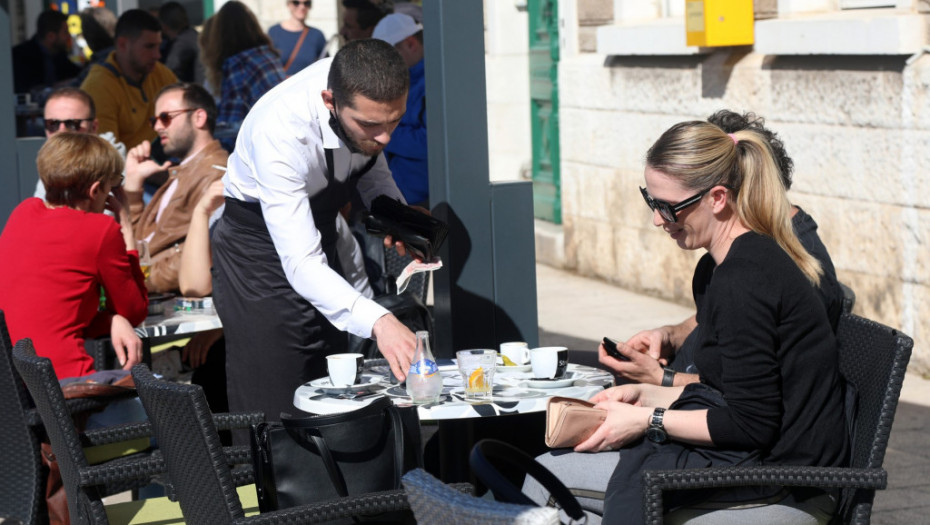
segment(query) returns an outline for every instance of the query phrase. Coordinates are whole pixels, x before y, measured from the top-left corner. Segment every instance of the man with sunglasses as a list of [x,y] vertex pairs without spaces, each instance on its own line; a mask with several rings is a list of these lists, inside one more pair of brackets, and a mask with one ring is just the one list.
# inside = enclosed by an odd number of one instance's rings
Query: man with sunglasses
[[[65,131],[84,133],[96,133],[98,129],[95,107],[93,100],[86,92],[74,87],[63,87],[55,90],[48,96],[44,109],[44,124],[46,137],[49,138],[58,133]],[[113,134],[108,132],[99,136],[111,142],[121,155],[125,157],[126,147],[122,143],[116,142]],[[37,184],[34,196],[41,199],[45,199],[45,188],[40,179]]]
[[[124,186],[130,205],[130,213],[136,237],[148,242],[151,263],[146,285],[150,292],[173,292],[178,290],[178,271],[184,242],[195,205],[211,183],[221,178],[229,155],[213,137],[216,122],[217,108],[213,97],[201,86],[189,83],[177,83],[165,87],[155,99],[155,114],[150,123],[165,153],[172,158],[180,159],[179,165],[172,165],[171,160],[160,163],[151,158],[152,146],[147,140],[129,151],[126,161],[126,180]],[[143,187],[145,180],[166,170],[168,174],[167,182],[157,190],[147,205],[143,201]]]
[[213,232],[214,300],[226,334],[228,395],[230,411],[260,410],[273,420],[283,411],[293,411],[293,391],[302,383],[326,375],[326,355],[347,351],[346,331],[362,338],[374,338],[396,377],[404,379],[412,360],[416,340],[412,332],[387,310],[354,289],[343,277],[337,250],[337,215],[355,193],[366,206],[381,194],[404,202],[381,153],[404,113],[410,77],[400,53],[383,41],[369,39],[350,42],[332,58],[320,60],[269,91],[253,106],[242,125],[225,180],[226,207]]

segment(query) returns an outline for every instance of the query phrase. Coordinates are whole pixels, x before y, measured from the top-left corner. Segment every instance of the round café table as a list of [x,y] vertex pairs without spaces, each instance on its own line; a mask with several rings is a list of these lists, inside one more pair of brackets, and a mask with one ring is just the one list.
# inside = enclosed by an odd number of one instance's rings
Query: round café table
[[[492,396],[490,400],[475,402],[465,400],[462,376],[454,365],[440,367],[443,383],[443,392],[439,402],[417,406],[420,421],[436,421],[497,416],[545,411],[549,398],[557,396],[587,399],[599,391],[613,385],[613,376],[605,371],[582,365],[569,364],[565,379],[558,380],[536,381],[528,367],[515,367],[518,371],[508,371],[506,367],[498,367],[493,380]],[[350,411],[367,405],[380,395],[387,395],[396,405],[411,405],[411,400],[402,386],[391,384],[389,371],[386,365],[380,364],[373,366],[366,366],[360,386],[343,389],[332,388],[326,377],[306,383],[296,389],[293,404],[302,411],[317,414],[329,414]]]
[[[463,380],[455,365],[440,366],[443,382],[443,392],[438,403],[416,405],[419,418],[424,422],[435,422],[438,426],[438,444],[439,476],[446,482],[469,481],[468,455],[474,443],[483,437],[497,437],[516,444],[529,440],[543,449],[544,415],[548,400],[555,396],[587,399],[603,389],[613,385],[613,377],[610,373],[588,366],[569,364],[565,380],[535,381],[528,367],[508,370],[499,367],[494,376],[492,398],[481,402],[465,401]],[[367,405],[380,396],[388,396],[397,406],[411,406],[411,400],[402,386],[391,384],[389,369],[383,359],[366,362],[361,385],[347,389],[333,388],[326,377],[303,384],[295,390],[293,403],[299,410],[315,414],[329,414],[350,411]]]

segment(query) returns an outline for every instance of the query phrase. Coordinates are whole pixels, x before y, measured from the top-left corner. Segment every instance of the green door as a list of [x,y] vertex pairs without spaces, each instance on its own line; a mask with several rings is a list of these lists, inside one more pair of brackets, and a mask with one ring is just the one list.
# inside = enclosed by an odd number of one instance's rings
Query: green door
[[558,81],[558,70],[559,50],[557,0],[528,0],[529,26],[529,52],[532,142],[532,173],[535,216],[558,224],[562,222],[561,210]]

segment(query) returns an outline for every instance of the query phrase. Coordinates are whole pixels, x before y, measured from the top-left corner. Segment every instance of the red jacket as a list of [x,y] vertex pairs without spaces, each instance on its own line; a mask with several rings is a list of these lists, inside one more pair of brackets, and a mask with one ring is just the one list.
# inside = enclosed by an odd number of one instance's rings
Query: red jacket
[[[118,224],[110,216],[65,208],[48,209],[41,199],[31,198],[21,203],[11,214],[0,237],[0,309],[4,310],[12,341],[31,338],[39,355],[50,358],[59,379],[86,375],[94,371],[92,358],[84,350],[84,339],[108,334],[113,312],[124,316],[135,326],[147,316],[148,300],[137,252],[127,250]],[[106,291],[108,311],[99,311],[101,287]]]

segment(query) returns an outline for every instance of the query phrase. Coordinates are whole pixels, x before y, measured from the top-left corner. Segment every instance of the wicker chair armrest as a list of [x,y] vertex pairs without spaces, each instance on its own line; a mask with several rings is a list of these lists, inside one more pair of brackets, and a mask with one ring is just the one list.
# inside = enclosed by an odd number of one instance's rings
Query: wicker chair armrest
[[214,419],[214,423],[218,430],[248,429],[251,425],[261,423],[265,421],[265,415],[261,412],[251,412],[247,413],[216,413],[213,415]]
[[231,472],[233,483],[236,487],[247,486],[255,483],[253,466],[241,464],[231,468]]
[[752,467],[719,467],[695,469],[654,470],[643,472],[645,523],[661,523],[663,507],[662,494],[663,490],[677,490],[745,486],[775,486],[798,487],[883,489],[887,487],[887,472],[883,469],[860,469],[854,468],[772,465]]
[[836,467],[823,467],[773,465],[752,467],[721,467],[696,469],[656,470],[643,472],[644,486],[648,489],[652,487],[664,490],[699,489],[706,488],[763,485],[800,487],[885,489],[887,482],[887,472],[883,469],[859,469]]
[[124,396],[98,397],[74,398],[65,400],[66,405],[70,414],[76,414],[81,412],[101,410],[113,401],[131,397],[130,393]]
[[326,522],[342,518],[383,513],[410,509],[405,493],[402,489],[393,491],[379,492],[352,497],[336,499],[324,502],[275,511],[238,519],[233,521],[233,525],[297,524]]
[[150,453],[138,454],[117,458],[102,464],[90,466],[79,471],[79,486],[86,487],[118,483],[128,480],[146,480],[166,472],[166,466],[160,451],[156,450]]
[[250,446],[244,445],[246,446],[231,446],[223,447],[223,451],[226,457],[228,465],[252,465],[253,461],[252,452]]
[[104,427],[86,431],[81,435],[82,439],[82,444],[86,447],[114,443],[136,439],[150,437],[152,436],[152,428],[150,422],[137,422],[133,423],[127,423]]

